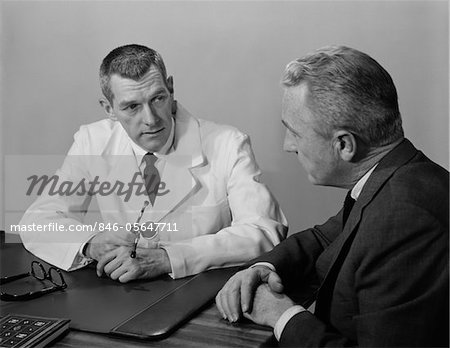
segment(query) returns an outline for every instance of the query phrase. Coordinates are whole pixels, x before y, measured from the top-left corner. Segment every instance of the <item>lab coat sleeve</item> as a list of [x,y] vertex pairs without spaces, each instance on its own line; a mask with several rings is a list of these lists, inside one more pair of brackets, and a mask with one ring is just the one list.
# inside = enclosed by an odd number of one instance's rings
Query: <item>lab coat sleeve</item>
[[[40,231],[33,229],[25,229],[19,234],[26,249],[43,260],[64,270],[68,271],[80,268],[88,264],[90,260],[82,256],[79,252],[82,245],[96,233],[91,225],[83,224],[84,217],[92,198],[88,193],[89,174],[87,168],[88,157],[85,152],[87,139],[87,132],[83,126],[74,136],[74,141],[61,167],[55,174],[55,178],[48,182],[36,201],[27,209],[19,224],[24,226],[33,224],[42,226]],[[70,183],[73,190],[78,184],[82,183],[76,193],[66,191],[61,187],[65,182]],[[58,230],[48,228],[51,222]],[[39,183],[36,188],[44,187]],[[68,192],[62,195],[61,192]]]
[[172,268],[172,277],[178,278],[198,273],[208,269],[223,267],[229,267],[243,264],[271,249],[287,236],[287,222],[277,202],[265,184],[261,183],[261,172],[256,162],[248,135],[235,131],[226,142],[227,153],[224,158],[225,162],[227,199],[232,218],[231,225],[218,231],[177,242],[169,243],[161,243],[161,245],[168,253]]

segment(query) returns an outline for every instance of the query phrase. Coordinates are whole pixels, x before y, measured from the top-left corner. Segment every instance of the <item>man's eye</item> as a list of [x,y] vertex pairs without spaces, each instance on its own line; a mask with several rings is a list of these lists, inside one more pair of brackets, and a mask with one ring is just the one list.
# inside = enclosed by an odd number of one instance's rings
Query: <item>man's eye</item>
[[166,100],[167,96],[165,95],[159,95],[155,97],[152,101],[153,103],[159,105],[157,104],[161,104]]
[[127,106],[126,109],[127,110],[135,110],[138,106],[138,104],[131,104]]

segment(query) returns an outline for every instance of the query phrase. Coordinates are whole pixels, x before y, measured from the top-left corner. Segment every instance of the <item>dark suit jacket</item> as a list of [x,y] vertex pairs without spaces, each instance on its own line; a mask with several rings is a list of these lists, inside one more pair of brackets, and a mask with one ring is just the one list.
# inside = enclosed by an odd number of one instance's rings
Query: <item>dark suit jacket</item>
[[430,346],[448,346],[449,324],[448,264],[449,204],[449,176],[447,171],[431,161],[406,139],[381,160],[365,185],[351,212],[346,224],[342,228],[342,211],[322,225],[294,234],[258,260],[272,263],[290,292],[300,285],[317,282],[320,286],[316,292],[316,313],[304,312],[295,315],[286,326],[279,341],[281,346],[363,346],[367,347]]

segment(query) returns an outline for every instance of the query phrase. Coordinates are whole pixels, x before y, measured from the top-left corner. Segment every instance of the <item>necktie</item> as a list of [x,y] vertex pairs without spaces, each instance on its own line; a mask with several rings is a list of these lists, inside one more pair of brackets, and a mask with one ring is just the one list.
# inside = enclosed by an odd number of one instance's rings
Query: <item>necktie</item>
[[344,227],[347,220],[355,202],[355,201],[351,196],[351,189],[347,194],[345,198],[343,210],[343,225]]
[[146,190],[153,207],[155,201],[159,186],[160,182],[160,176],[158,171],[155,165],[157,158],[153,153],[148,153],[144,156],[144,160],[146,163],[144,170],[144,179]]

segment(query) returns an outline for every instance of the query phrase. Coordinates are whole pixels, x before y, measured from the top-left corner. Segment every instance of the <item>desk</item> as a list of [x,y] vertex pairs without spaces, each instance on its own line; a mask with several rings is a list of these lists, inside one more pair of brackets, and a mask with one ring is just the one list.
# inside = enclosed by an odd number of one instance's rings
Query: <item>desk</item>
[[53,345],[55,347],[106,347],[108,348],[120,346],[133,347],[181,347],[186,348],[193,347],[262,347],[276,346],[276,342],[273,337],[271,329],[254,324],[248,321],[237,324],[232,324],[223,320],[217,310],[215,304],[212,304],[187,323],[180,328],[168,338],[158,341],[139,341],[79,331],[71,331],[64,337]]
[[[140,340],[74,330],[70,330],[68,334],[53,344],[54,347],[113,347],[117,346],[138,347],[228,347],[246,347],[271,346],[276,345],[270,328],[260,326],[245,320],[238,324],[232,324],[222,319],[214,303],[210,303],[200,312],[188,322],[183,325],[169,337],[165,339],[156,341]],[[29,259],[32,255],[23,250],[19,253],[13,253],[19,258],[13,262],[18,265],[22,263],[21,268],[29,265]],[[5,256],[5,249],[18,248],[23,249],[19,244],[14,245],[2,245],[3,256]],[[12,262],[10,259],[6,260],[2,257],[2,273],[5,268],[11,268],[6,264]]]

